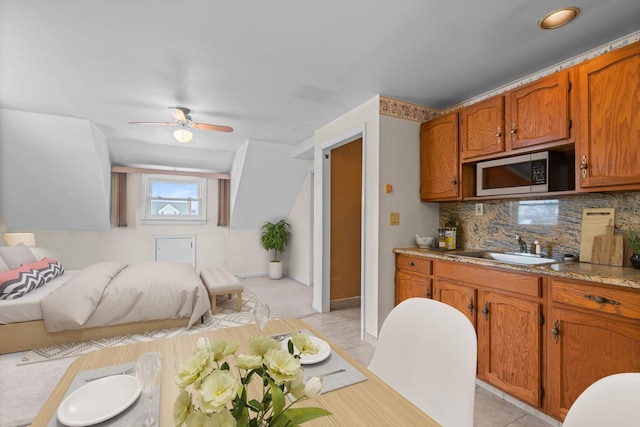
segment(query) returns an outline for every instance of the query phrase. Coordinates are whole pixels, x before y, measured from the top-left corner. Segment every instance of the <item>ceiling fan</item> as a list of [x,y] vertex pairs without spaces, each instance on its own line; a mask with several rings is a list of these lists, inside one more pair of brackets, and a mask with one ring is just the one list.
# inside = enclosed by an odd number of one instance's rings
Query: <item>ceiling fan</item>
[[232,132],[233,128],[226,126],[202,123],[193,123],[190,114],[190,109],[182,107],[167,107],[173,111],[174,122],[127,122],[131,124],[158,125],[174,125],[178,127],[174,132],[174,136],[176,140],[182,143],[187,143],[192,140],[193,136],[192,128],[223,132]]

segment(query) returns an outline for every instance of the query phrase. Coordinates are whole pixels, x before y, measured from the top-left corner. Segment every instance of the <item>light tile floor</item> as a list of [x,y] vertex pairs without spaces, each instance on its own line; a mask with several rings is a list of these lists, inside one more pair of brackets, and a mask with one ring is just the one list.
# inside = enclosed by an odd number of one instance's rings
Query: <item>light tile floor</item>
[[[315,314],[302,319],[317,329],[365,365],[369,364],[374,352],[374,346],[360,339],[360,307],[338,309],[328,313]],[[479,427],[558,427],[562,424],[541,414],[535,415],[520,407],[493,393],[478,385],[476,392],[474,426]]]

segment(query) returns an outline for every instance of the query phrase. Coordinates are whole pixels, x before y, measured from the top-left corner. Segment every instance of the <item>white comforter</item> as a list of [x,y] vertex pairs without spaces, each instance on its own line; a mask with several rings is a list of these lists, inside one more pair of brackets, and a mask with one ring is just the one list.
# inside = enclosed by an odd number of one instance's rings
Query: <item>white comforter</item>
[[113,325],[133,322],[180,318],[189,317],[189,327],[210,309],[210,303],[206,289],[192,266],[184,263],[164,262],[155,261],[129,265],[117,262],[99,262],[79,271],[61,287],[41,300],[41,308],[45,327],[49,332]]

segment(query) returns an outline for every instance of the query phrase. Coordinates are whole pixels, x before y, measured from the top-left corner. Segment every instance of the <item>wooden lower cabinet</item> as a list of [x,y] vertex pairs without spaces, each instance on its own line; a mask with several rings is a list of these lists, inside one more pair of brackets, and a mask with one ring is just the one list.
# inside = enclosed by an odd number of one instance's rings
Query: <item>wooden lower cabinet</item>
[[468,317],[476,329],[478,337],[478,378],[507,392],[532,406],[541,407],[541,370],[542,366],[541,323],[542,302],[541,297],[541,276],[528,273],[507,272],[501,270],[444,261],[436,261],[434,267],[434,298],[456,308]]
[[395,286],[395,303],[396,305],[406,299],[414,297],[420,297],[431,298],[432,292],[432,261],[424,257],[396,254],[396,261]]
[[551,280],[551,306],[545,330],[548,353],[547,365],[549,414],[559,419],[563,420],[574,401],[589,385],[606,376],[623,372],[640,372],[640,300],[640,295],[637,291],[602,288],[593,283],[581,281],[562,280]]
[[574,401],[589,385],[606,376],[623,372],[640,372],[640,289],[603,285],[599,283],[476,265],[437,259],[418,263],[413,258],[399,258],[396,273],[396,299],[419,295],[432,287],[433,298],[456,308],[470,319],[476,330],[478,338],[478,378],[562,421]]
[[480,303],[482,308],[478,316],[478,325],[477,329],[479,346],[478,377],[529,404],[536,407],[541,407],[541,378],[542,359],[541,336],[541,303],[525,300],[520,297],[498,293],[488,290],[481,293]]
[[475,286],[470,286],[459,283],[454,283],[440,277],[435,283],[433,292],[434,299],[447,304],[457,309],[468,317],[475,329],[476,326],[477,302],[477,290]]

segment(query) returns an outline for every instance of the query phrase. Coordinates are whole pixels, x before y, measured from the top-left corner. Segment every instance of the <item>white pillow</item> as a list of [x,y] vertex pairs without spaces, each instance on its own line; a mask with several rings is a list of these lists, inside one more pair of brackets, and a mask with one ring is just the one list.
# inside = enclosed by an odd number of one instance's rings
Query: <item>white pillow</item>
[[0,258],[0,273],[5,272],[10,270],[10,269],[1,257]]
[[22,243],[12,247],[0,247],[0,258],[2,258],[7,266],[11,269],[15,269],[19,267],[23,264],[37,262],[37,260],[29,248]]

